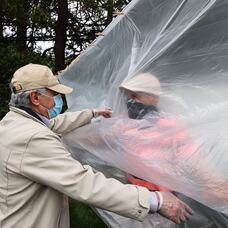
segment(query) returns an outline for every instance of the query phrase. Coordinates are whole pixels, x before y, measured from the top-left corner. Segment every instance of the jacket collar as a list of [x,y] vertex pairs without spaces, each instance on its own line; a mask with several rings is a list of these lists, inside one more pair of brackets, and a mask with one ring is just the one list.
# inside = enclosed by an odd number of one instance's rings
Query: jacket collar
[[44,123],[44,122],[40,117],[40,116],[36,114],[38,113],[35,113],[32,109],[25,107],[20,107],[18,108],[23,110],[32,116],[36,118],[42,122]]
[[46,125],[37,114],[30,109],[26,108],[22,107],[24,108],[18,108],[11,106],[9,107],[10,111],[12,111],[24,116],[33,120],[47,127]]

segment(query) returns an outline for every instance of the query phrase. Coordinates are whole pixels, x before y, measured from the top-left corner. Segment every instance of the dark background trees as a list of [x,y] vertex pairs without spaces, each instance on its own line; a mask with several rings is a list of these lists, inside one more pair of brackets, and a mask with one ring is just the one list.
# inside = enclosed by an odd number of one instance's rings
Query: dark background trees
[[71,60],[77,56],[88,44],[96,38],[96,33],[100,32],[112,21],[114,12],[123,8],[131,0],[79,0],[81,1],[70,0],[1,0],[0,5],[0,42],[9,43],[13,42],[19,51],[24,52],[29,49],[33,51],[38,51],[38,45],[42,42],[49,43],[49,47],[45,50],[42,49],[43,56],[51,56],[54,60],[55,65],[54,66],[56,71],[62,70],[65,66],[66,62]]
[[[132,0],[41,0],[1,0],[0,3],[0,105],[0,119],[7,113],[10,94],[9,84],[15,70],[26,64],[31,63],[45,64],[52,68],[55,73],[62,70],[75,58],[96,38],[96,34],[104,30],[107,25],[113,20],[113,13],[116,11],[121,11],[124,6]],[[80,203],[76,203],[72,201],[70,206],[71,210],[71,221],[72,227],[106,227],[91,209]]]
[[21,66],[31,62],[36,63],[41,63],[49,65],[55,73],[62,70],[74,59],[96,38],[96,34],[104,30],[107,25],[111,22],[115,11],[121,11],[123,7],[132,0],[81,0],[77,1],[73,0],[0,0],[0,7],[0,81],[1,95],[0,100],[1,104],[0,111],[0,119],[4,116],[7,110],[7,106],[9,99],[9,82],[14,71]]

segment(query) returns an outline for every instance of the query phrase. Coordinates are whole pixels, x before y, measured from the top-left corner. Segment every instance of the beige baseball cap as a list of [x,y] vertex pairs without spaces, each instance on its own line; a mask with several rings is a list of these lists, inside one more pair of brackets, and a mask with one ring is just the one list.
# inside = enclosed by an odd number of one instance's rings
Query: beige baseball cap
[[72,88],[64,85],[59,82],[57,78],[52,72],[50,68],[44,65],[34,64],[29,64],[20,68],[15,72],[11,81],[11,85],[12,87],[14,92],[19,92],[42,88],[47,88],[61,94],[67,94],[72,92],[73,90]]
[[119,88],[135,92],[141,92],[145,93],[159,96],[160,94],[160,83],[158,79],[153,75],[149,73],[141,73],[126,81],[121,84]]

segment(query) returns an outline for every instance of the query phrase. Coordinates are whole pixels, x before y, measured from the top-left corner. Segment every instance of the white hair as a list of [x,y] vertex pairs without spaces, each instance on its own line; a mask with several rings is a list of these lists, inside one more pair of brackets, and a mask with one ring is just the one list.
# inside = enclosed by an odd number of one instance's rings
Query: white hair
[[30,90],[17,93],[14,93],[13,89],[11,87],[11,98],[9,104],[10,106],[17,107],[24,107],[31,108],[30,98],[29,97],[30,93],[35,91],[40,94],[45,94],[47,90],[44,88],[42,88],[34,90]]

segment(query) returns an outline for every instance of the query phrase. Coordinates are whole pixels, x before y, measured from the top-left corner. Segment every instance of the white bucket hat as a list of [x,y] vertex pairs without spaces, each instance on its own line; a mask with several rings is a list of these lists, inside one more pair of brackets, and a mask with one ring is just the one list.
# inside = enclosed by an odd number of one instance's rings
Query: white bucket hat
[[122,83],[119,87],[121,89],[123,89],[134,92],[141,92],[153,95],[155,95],[159,96],[160,94],[160,83],[158,79],[153,75],[149,73],[141,73],[126,81]]

